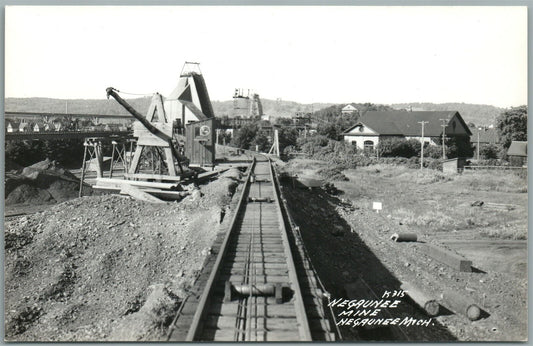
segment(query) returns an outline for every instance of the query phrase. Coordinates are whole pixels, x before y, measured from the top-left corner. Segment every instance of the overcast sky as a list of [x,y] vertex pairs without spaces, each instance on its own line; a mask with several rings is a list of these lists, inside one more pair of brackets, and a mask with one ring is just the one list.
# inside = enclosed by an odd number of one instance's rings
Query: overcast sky
[[303,103],[324,102],[340,103],[355,102],[389,103],[412,102],[458,102],[488,104],[503,107],[527,104],[527,9],[523,7],[261,7],[254,6],[236,7],[110,7],[32,7],[12,6],[6,8],[5,53],[5,97],[104,98],[106,87],[111,86],[127,92],[145,94],[156,92],[168,95],[177,84],[184,61],[199,61],[212,100],[230,100],[235,88],[254,89],[262,98],[290,100]]

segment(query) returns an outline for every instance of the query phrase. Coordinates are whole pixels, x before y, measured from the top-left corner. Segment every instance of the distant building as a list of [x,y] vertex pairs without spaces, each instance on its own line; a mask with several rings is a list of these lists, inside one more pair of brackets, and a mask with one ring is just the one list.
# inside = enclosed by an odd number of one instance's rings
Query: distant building
[[53,126],[53,130],[56,131],[62,131],[64,127],[60,119],[55,119],[52,124]]
[[527,141],[512,141],[512,142],[507,152],[511,165],[516,166],[527,166]]
[[341,113],[344,115],[353,114],[358,112],[357,108],[350,104],[349,104],[342,108]]
[[19,130],[17,131],[22,132],[30,132],[31,130],[30,124],[29,123],[21,122],[19,125]]
[[50,125],[46,123],[41,121],[36,121],[38,122],[33,123],[32,127],[32,131],[34,132],[38,132],[49,131],[50,129]]
[[6,127],[6,131],[9,133],[18,132],[19,130],[20,123],[12,121],[13,122],[8,122]]
[[434,146],[437,138],[441,138],[443,129],[441,119],[446,119],[445,135],[448,137],[453,136],[465,136],[470,137],[472,133],[461,116],[458,111],[415,111],[411,112],[403,111],[368,111],[358,122],[343,133],[344,141],[352,144],[363,150],[374,150],[381,139],[386,138],[394,137],[398,138],[422,140],[421,135],[421,121],[425,122],[424,127],[424,141]]
[[469,127],[472,133],[471,140],[474,144],[479,142],[480,146],[491,144],[500,144],[500,139],[497,130],[493,127]]

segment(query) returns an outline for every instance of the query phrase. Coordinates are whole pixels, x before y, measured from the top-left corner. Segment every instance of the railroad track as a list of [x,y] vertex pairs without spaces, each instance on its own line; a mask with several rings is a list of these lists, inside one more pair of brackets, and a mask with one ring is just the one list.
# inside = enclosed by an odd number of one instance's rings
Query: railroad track
[[268,158],[257,158],[249,167],[235,210],[226,232],[220,233],[191,294],[185,299],[169,329],[167,341],[333,341],[336,336],[331,330],[323,299],[324,292],[319,286],[316,275],[304,253],[297,234],[293,233],[280,197],[274,170]]
[[21,218],[28,215],[28,213],[21,212],[23,213],[6,213],[4,216],[4,222],[7,221],[12,221],[16,219]]

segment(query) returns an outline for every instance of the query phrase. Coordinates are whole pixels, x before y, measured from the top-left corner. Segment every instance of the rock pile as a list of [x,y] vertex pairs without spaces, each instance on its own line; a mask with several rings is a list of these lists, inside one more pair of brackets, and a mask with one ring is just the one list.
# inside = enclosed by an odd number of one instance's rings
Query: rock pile
[[[240,177],[239,170],[230,170],[219,179],[199,187],[198,193],[189,196],[178,203],[153,204],[118,195],[90,196],[74,199],[52,206],[47,211],[6,221],[5,288],[5,319],[6,340],[21,341],[143,341],[163,339],[179,303],[187,294],[220,228],[221,209],[227,209]],[[37,178],[43,170],[37,169]]]
[[[21,204],[37,204],[61,202],[78,196],[79,180],[72,173],[56,164],[56,162],[47,159],[31,166],[11,171],[6,173],[5,188],[5,201],[6,205]],[[91,195],[93,192],[89,186],[84,189],[84,194]]]

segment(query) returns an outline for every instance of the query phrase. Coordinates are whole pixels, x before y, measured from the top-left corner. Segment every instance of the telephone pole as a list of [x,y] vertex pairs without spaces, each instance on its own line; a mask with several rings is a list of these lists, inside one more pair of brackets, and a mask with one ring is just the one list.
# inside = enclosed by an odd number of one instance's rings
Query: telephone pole
[[477,154],[477,160],[479,163],[480,153],[480,133],[479,135],[481,128],[478,128],[477,135],[477,144],[476,148]]
[[445,136],[445,130],[447,125],[448,119],[441,119],[439,120],[443,122],[441,125],[442,129],[443,127],[442,142],[442,158],[443,160],[446,159]]
[[428,124],[428,121],[421,121],[417,123],[420,123],[421,125],[421,162],[421,169],[423,169],[424,150],[424,127],[427,122]]

